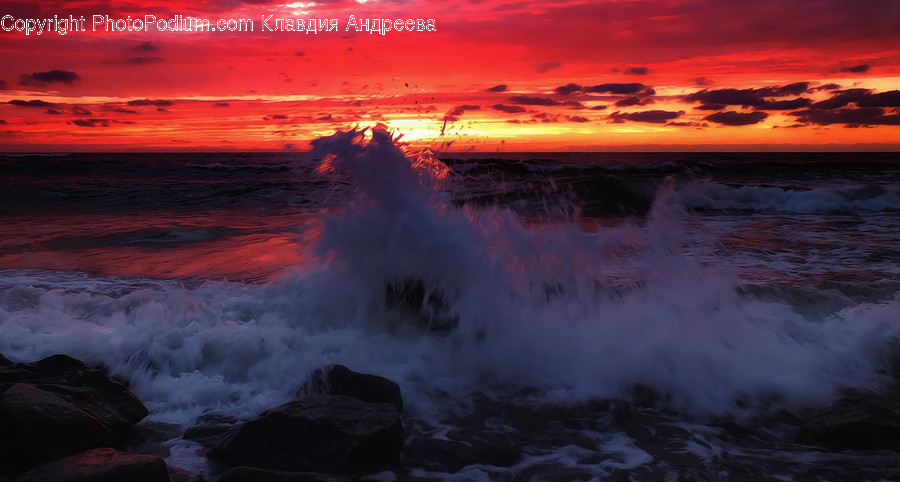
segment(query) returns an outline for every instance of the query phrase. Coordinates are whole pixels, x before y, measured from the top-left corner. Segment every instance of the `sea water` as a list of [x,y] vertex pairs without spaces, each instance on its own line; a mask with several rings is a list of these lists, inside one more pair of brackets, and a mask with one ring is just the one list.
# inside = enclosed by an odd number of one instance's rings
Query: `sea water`
[[[150,419],[189,427],[210,411],[243,419],[291,399],[314,369],[333,363],[396,380],[406,401],[407,436],[445,437],[465,431],[454,420],[492,404],[551,413],[601,400],[632,401],[637,387],[655,394],[651,412],[682,428],[672,446],[707,462],[750,452],[710,423],[725,418],[743,423],[784,411],[793,413],[830,404],[843,389],[879,391],[889,386],[900,326],[900,161],[896,154],[862,153],[809,154],[617,153],[459,154],[412,150],[381,130],[353,130],[317,140],[309,154],[115,154],[5,155],[0,161],[0,352],[14,361],[32,361],[58,352],[103,365],[125,380],[150,410]],[[566,468],[571,477],[603,477],[617,470],[660,469],[660,458],[633,432],[624,432],[599,415],[567,440],[524,443],[522,462],[511,468],[469,467],[452,478],[547,477]],[[203,472],[205,463],[191,443],[173,439],[171,463]],[[785,450],[765,452],[769,460],[805,460],[822,456]]]

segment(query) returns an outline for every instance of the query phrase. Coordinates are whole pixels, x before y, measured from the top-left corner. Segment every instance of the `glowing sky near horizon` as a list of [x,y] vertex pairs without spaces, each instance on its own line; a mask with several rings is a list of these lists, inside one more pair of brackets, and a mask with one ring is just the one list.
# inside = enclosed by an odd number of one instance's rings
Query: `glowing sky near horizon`
[[[203,1],[189,4],[164,0],[137,3],[92,1],[2,2],[0,16],[7,16],[0,37],[0,152],[176,150],[303,150],[310,139],[342,129],[383,123],[413,144],[440,146],[446,150],[508,151],[583,150],[900,150],[900,2],[885,0],[850,2],[843,0],[554,0],[538,2],[507,0],[340,0],[289,2],[259,0]],[[254,32],[91,32],[91,15],[109,15],[112,19],[187,16],[209,19],[253,19]],[[345,29],[352,14],[356,19],[433,19],[435,30],[373,34]],[[41,19],[55,16],[86,16],[88,32],[30,34],[15,30],[13,19]],[[338,31],[311,33],[262,31],[262,18],[338,19]]]

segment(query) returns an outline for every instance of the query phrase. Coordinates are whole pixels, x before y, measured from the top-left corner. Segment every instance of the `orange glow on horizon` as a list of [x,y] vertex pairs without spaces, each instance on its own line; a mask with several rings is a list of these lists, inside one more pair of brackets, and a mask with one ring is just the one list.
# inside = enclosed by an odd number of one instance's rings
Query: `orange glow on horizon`
[[[789,3],[762,0],[769,8],[751,9],[745,2],[704,0],[690,9],[668,0],[643,0],[639,2],[568,0],[550,8],[537,4],[506,4],[493,0],[460,4],[444,0],[398,3],[342,1],[325,3],[243,4],[222,8],[163,0],[145,11],[124,2],[112,2],[110,17],[191,15],[204,18],[255,19],[254,32],[83,32],[31,34],[1,30],[3,63],[16,67],[0,75],[0,152],[89,151],[305,151],[311,139],[357,126],[385,125],[411,144],[453,151],[734,150],[900,150],[900,70],[898,12],[871,7],[849,12],[835,0],[798,13]],[[407,31],[370,34],[349,29],[350,18],[434,19],[435,31]],[[314,33],[260,31],[261,19],[266,18],[338,19],[338,30]],[[90,14],[95,5],[52,1],[10,12],[13,17]],[[756,23],[777,10],[799,22],[760,32]],[[837,13],[848,15],[867,27],[839,33],[832,24]],[[718,27],[718,20],[732,18],[726,31]],[[808,41],[814,32],[834,32]]]

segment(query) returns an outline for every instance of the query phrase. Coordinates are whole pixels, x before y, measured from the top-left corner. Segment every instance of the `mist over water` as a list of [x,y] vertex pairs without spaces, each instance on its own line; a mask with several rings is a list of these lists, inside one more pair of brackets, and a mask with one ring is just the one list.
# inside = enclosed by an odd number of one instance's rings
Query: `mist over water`
[[[659,394],[664,405],[700,422],[723,414],[739,418],[830,403],[841,388],[881,390],[890,379],[891,348],[897,341],[900,308],[896,219],[899,177],[878,178],[866,189],[822,182],[813,187],[733,185],[735,174],[690,177],[666,164],[647,165],[635,181],[619,165],[590,173],[590,165],[522,161],[478,172],[497,160],[436,160],[433,156],[410,154],[384,130],[345,131],[316,141],[308,158],[244,169],[247,160],[202,168],[239,175],[263,176],[272,193],[246,180],[239,195],[219,185],[193,209],[178,204],[136,207],[136,212],[107,214],[110,227],[75,247],[52,245],[72,238],[73,225],[38,229],[33,240],[7,238],[0,275],[0,353],[25,362],[60,352],[104,365],[128,380],[155,419],[189,425],[207,410],[246,418],[292,398],[312,370],[334,362],[398,381],[412,417],[435,424],[473,394],[516,399],[525,404],[576,404],[599,398],[628,398],[639,385]],[[633,193],[634,204],[603,215],[583,215],[610,185]],[[65,271],[26,262],[14,243],[53,254]],[[191,264],[218,253],[223,266],[206,277]],[[125,222],[136,215],[154,219],[158,210],[170,225],[136,227]],[[97,245],[119,264],[91,265]],[[32,223],[46,215],[36,199]],[[244,280],[228,281],[228,274],[249,273]],[[70,196],[80,187],[58,186]],[[493,186],[494,203],[482,195]]]

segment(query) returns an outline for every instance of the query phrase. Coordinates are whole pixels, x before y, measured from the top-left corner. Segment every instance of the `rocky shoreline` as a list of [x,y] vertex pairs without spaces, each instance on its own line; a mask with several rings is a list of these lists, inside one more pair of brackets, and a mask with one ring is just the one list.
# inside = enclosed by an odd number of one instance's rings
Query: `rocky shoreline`
[[[576,406],[532,406],[476,395],[466,407],[444,420],[453,429],[436,434],[432,427],[405,414],[400,386],[389,380],[335,365],[316,370],[294,399],[243,422],[214,412],[200,417],[192,428],[143,420],[150,413],[124,383],[109,376],[107,371],[62,354],[29,363],[15,363],[0,355],[0,481],[99,481],[196,482],[205,480],[240,481],[344,481],[377,476],[377,480],[438,480],[476,467],[489,478],[507,480],[587,480],[597,475],[590,467],[603,467],[604,478],[615,480],[757,480],[779,476],[849,480],[897,479],[900,475],[900,415],[897,394],[847,394],[829,406],[800,415],[781,412],[748,424],[722,419],[691,429],[685,418],[666,410],[652,390],[638,390],[630,400],[601,400]],[[188,439],[205,447],[200,451],[222,468],[214,474],[198,475],[166,464],[169,440]],[[605,461],[591,432],[617,432],[650,458],[637,461]],[[578,462],[565,467],[548,463],[534,463],[545,452],[566,447]],[[740,450],[716,452],[712,447],[731,445]],[[686,438],[702,449],[683,450]],[[705,446],[711,453],[698,455]]]

